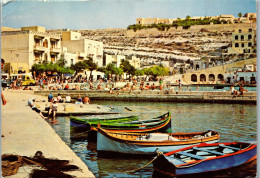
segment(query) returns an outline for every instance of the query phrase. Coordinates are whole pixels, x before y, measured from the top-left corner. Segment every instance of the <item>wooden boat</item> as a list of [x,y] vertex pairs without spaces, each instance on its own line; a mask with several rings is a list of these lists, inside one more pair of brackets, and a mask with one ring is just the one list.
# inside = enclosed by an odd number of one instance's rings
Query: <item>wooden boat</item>
[[[127,122],[115,123],[100,123],[99,126],[100,127],[109,131],[124,132],[137,132],[135,133],[144,132],[156,132],[154,131],[160,132],[164,132],[171,133],[171,114],[172,113],[168,112],[156,118],[145,120],[140,120]],[[96,126],[92,126],[91,129],[95,131],[97,131],[97,127]]]
[[218,142],[220,136],[219,136],[218,132],[214,131],[201,132],[187,133],[130,133],[114,132],[105,130],[101,128],[98,128],[97,141],[97,151],[102,152],[114,152],[126,154],[154,155],[156,155],[156,150],[158,149],[163,152],[168,152],[170,151],[205,142],[209,143],[213,143]]
[[166,154],[162,154],[158,156],[156,160],[152,163],[155,170],[163,174],[173,176],[194,174],[203,173],[222,170],[242,165],[250,162],[256,159],[257,147],[255,144],[246,143],[238,142],[230,142],[226,143],[218,143],[208,144],[204,143],[197,145],[184,148],[170,152]]
[[127,122],[137,120],[140,118],[136,116],[121,117],[111,118],[102,118],[84,119],[72,116],[70,118],[70,125],[71,127],[84,128],[86,130],[90,130],[91,127],[97,127],[98,124],[102,124],[102,125],[106,123],[108,125],[113,123],[114,124],[122,122]]

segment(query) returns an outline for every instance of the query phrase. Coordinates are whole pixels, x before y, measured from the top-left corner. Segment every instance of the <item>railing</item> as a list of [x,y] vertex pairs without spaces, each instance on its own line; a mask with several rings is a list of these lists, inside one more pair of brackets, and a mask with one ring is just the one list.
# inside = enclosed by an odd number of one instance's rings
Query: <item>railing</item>
[[56,53],[60,53],[61,52],[61,48],[58,48],[52,47],[51,46],[50,51]]
[[46,49],[46,47],[38,45],[34,45],[34,49],[36,50],[45,51]]

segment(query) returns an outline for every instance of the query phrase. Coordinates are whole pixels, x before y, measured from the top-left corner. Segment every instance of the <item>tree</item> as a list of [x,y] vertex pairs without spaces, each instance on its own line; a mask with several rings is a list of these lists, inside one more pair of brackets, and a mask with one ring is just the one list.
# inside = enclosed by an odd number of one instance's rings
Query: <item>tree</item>
[[93,71],[98,69],[98,67],[96,63],[95,64],[92,57],[88,57],[88,60],[86,60],[86,64],[88,65],[88,68],[91,72],[89,78],[89,80],[92,79],[92,73]]
[[144,71],[145,70],[141,70],[137,69],[136,71],[135,69],[135,75],[138,76],[143,76],[145,74]]
[[238,15],[238,17],[242,17],[242,13],[240,12]]
[[89,67],[85,61],[80,61],[75,64],[71,65],[71,69],[75,71],[76,71],[74,75],[74,79],[76,77],[79,72],[88,68]]
[[191,18],[188,14],[186,17],[186,20],[190,20]]
[[151,75],[155,78],[157,78],[159,76],[164,76],[169,74],[169,69],[161,65],[157,66],[153,66],[151,69]]
[[126,60],[122,59],[121,62],[120,68],[124,69],[123,70],[123,72],[128,73],[130,75],[135,75],[135,69],[136,71],[135,67],[130,64],[128,60]]

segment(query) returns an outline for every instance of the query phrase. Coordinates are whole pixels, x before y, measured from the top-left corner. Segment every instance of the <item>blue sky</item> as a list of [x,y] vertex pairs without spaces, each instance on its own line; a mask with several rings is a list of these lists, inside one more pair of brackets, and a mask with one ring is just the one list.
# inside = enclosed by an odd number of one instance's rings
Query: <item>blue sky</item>
[[193,16],[214,16],[222,14],[233,14],[236,18],[239,11],[243,14],[250,12],[256,12],[256,0],[93,0],[83,1],[85,0],[77,1],[73,0],[67,1],[55,0],[46,0],[44,1],[14,1],[7,4],[2,7],[2,21],[1,25],[4,26],[16,28],[20,28],[26,26],[35,26],[37,25],[46,27],[48,29],[56,29],[67,28],[75,30],[82,29],[93,29],[116,28],[125,28],[130,25],[135,23],[137,17],[141,17],[178,18],[176,17],[184,18],[188,15]]

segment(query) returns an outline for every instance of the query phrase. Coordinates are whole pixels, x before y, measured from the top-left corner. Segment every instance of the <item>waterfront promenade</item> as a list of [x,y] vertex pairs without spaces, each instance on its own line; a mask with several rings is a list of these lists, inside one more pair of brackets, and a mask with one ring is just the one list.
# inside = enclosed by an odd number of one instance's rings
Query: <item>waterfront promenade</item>
[[[69,174],[73,176],[80,177],[95,177],[88,169],[84,162],[67,146],[55,132],[49,124],[48,122],[41,118],[39,114],[34,111],[27,105],[27,101],[29,98],[36,97],[36,101],[46,99],[46,97],[39,96],[35,96],[32,91],[21,91],[4,91],[4,94],[7,101],[7,105],[2,105],[1,112],[1,123],[2,135],[1,148],[2,154],[15,154],[23,156],[33,157],[37,151],[42,151],[44,158],[50,158],[64,160],[69,160],[69,164],[78,166],[81,170],[77,171],[64,172],[65,174]],[[21,177],[28,177],[32,170],[32,168],[28,166],[20,167],[18,173],[10,177],[20,178]]]

